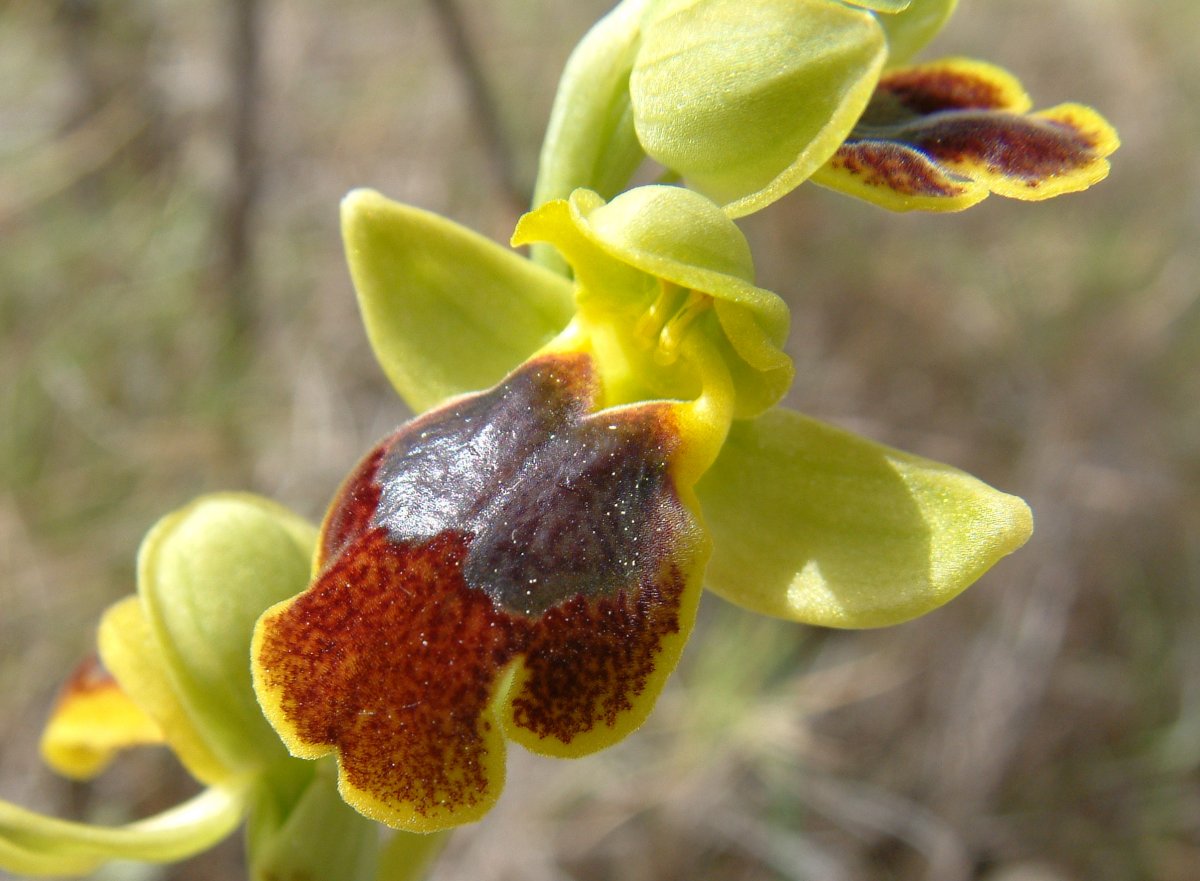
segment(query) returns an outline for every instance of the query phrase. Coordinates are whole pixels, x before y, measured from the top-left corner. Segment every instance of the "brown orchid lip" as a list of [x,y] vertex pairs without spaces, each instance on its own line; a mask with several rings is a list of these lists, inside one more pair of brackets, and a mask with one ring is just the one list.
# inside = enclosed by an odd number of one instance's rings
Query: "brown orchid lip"
[[966,186],[947,177],[926,157],[906,145],[885,141],[865,140],[842,145],[831,161],[831,167],[859,178],[865,186],[889,189],[899,194],[908,196],[952,198],[966,192]]
[[[256,660],[264,687],[279,692],[282,713],[295,743],[337,749],[345,781],[378,804],[400,804],[421,817],[471,809],[491,798],[503,727],[512,726],[538,738],[566,745],[597,728],[615,727],[646,689],[667,638],[682,631],[681,600],[704,543],[697,519],[678,497],[669,466],[680,445],[670,403],[659,402],[592,412],[599,393],[588,356],[561,353],[529,362],[494,389],[458,400],[409,423],[374,449],[344,485],[324,527],[319,575],[309,590],[266,618]],[[494,704],[501,688],[509,688],[507,711]],[[518,674],[509,687],[505,675],[516,661]]]
[[[1079,105],[1065,105],[1038,113],[1026,113],[1028,98],[1007,72],[974,61],[948,60],[885,73],[861,119],[830,162],[831,170],[848,175],[863,187],[891,190],[900,196],[918,199],[958,199],[979,186],[1017,198],[1038,198],[1088,186],[1107,171],[1103,156],[1115,149],[1116,139],[1102,119]],[[975,195],[981,198],[988,191],[977,189]]]
[[927,65],[890,72],[882,77],[861,121],[868,125],[885,125],[904,118],[923,117],[947,111],[1011,109],[1010,89],[980,73],[942,65]]
[[1094,141],[1087,133],[1067,124],[1033,117],[983,111],[956,113],[930,119],[897,133],[897,138],[910,144],[938,160],[966,168],[982,167],[990,174],[1021,180],[1034,185],[1042,179],[1065,173],[1087,165],[1096,159]]

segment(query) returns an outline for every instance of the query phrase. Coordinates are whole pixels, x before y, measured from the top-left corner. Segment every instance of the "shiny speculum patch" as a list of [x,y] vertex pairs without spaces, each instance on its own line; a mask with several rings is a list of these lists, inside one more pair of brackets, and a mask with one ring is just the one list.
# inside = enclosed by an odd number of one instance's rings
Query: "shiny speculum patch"
[[338,748],[346,781],[381,813],[398,804],[420,817],[463,809],[486,800],[500,743],[491,706],[505,670],[519,657],[522,669],[507,695],[506,724],[564,745],[600,726],[616,727],[646,688],[666,638],[681,631],[680,607],[689,572],[698,570],[703,542],[697,519],[680,499],[670,473],[679,445],[671,402],[658,402],[591,412],[599,390],[586,355],[549,355],[529,362],[493,390],[454,401],[406,425],[374,449],[345,484],[325,526],[318,577],[308,591],[266,618],[257,657],[262,685],[273,692],[301,753],[323,745]]

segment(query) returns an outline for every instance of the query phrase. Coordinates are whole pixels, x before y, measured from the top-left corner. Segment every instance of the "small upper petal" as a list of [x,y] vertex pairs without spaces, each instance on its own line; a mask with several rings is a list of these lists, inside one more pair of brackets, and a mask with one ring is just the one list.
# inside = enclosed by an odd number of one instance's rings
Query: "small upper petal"
[[567,200],[556,200],[522,217],[513,238],[514,244],[545,242],[555,246],[574,270],[580,317],[587,322],[604,325],[620,342],[633,375],[656,396],[683,399],[694,394],[694,371],[676,359],[664,359],[656,344],[678,310],[666,308],[650,322],[656,331],[646,338],[641,316],[658,311],[676,290],[685,305],[690,291],[712,312],[688,327],[702,330],[733,376],[738,416],[750,417],[773,405],[786,391],[792,379],[792,363],[782,349],[789,327],[789,309],[779,296],[754,284],[754,268],[746,238],[731,219],[707,197],[682,187],[656,185],[634,188],[607,203],[592,191],[578,190]]

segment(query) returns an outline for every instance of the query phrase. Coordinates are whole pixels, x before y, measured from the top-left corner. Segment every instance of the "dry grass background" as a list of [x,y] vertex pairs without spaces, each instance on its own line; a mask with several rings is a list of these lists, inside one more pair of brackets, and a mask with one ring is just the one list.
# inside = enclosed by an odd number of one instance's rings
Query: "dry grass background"
[[[994,199],[960,217],[893,216],[807,186],[746,224],[764,283],[793,304],[794,407],[961,467],[1032,501],[1039,526],[1030,544],[950,606],[916,623],[880,632],[834,633],[764,621],[709,599],[683,664],[646,728],[612,751],[574,763],[511,755],[509,789],[491,818],[454,836],[436,880],[916,881],[1189,881],[1200,876],[1200,311],[1199,60],[1200,6],[1181,0],[1136,4],[1107,0],[963,0],[955,21],[926,54],[976,54],[1018,71],[1041,106],[1075,98],[1100,107],[1125,139],[1109,181],[1087,193],[1032,207]],[[343,473],[369,443],[405,416],[366,350],[339,249],[336,202],[349,187],[367,184],[505,239],[516,215],[509,191],[529,186],[555,79],[570,46],[606,6],[605,0],[458,0],[512,155],[513,181],[502,181],[430,3],[413,0],[263,0],[257,178],[236,172],[231,145],[237,99],[229,48],[233,3],[168,0],[7,0],[0,4],[0,785],[3,797],[66,814],[116,820],[172,803],[189,785],[164,754],[132,756],[91,787],[65,785],[34,762],[37,733],[61,675],[90,645],[98,612],[131,589],[136,543],[156,517],[201,492],[242,487],[274,496],[315,518]],[[111,868],[102,878],[238,878],[238,843],[176,868]],[[229,226],[243,196],[257,194],[248,258],[239,259]]]

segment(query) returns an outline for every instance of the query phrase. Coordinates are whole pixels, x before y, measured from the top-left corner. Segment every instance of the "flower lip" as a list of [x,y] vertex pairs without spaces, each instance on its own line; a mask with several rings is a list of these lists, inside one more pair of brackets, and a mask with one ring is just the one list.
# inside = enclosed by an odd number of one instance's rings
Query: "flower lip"
[[535,751],[576,756],[612,743],[641,723],[682,647],[694,610],[707,540],[674,479],[682,446],[675,411],[691,405],[660,402],[593,410],[600,393],[587,354],[559,352],[537,356],[494,390],[458,399],[408,424],[369,454],[342,489],[325,523],[316,579],[307,592],[264,613],[252,646],[256,686],[265,711],[293,753],[310,759],[337,750],[345,799],[368,816],[407,829],[427,831],[477,819],[495,802],[503,776],[503,733]]
[[369,525],[384,528],[393,542],[415,542],[455,531],[471,538],[462,567],[467,586],[483,591],[504,611],[533,617],[574,596],[600,598],[642,578],[645,565],[654,559],[654,536],[644,524],[675,518],[664,506],[675,506],[666,467],[675,443],[668,430],[646,432],[646,424],[620,415],[585,418],[584,404],[597,394],[585,358],[556,358],[553,372],[533,369],[518,372],[494,395],[479,396],[420,420],[405,429],[380,457],[372,480],[380,496]]
[[1008,72],[991,64],[960,58],[955,58],[891,71],[883,75],[855,130],[892,124],[946,111],[981,110],[1004,110],[1022,114],[1033,104],[1018,80]]
[[966,59],[952,58],[885,73],[859,123],[824,168],[814,176],[814,181],[896,210],[961,210],[985,198],[990,192],[1016,199],[1039,200],[1085,189],[1105,177],[1110,169],[1106,157],[1120,145],[1114,130],[1098,113],[1082,105],[1067,104],[1030,114],[1031,101],[1016,79],[998,67]]

